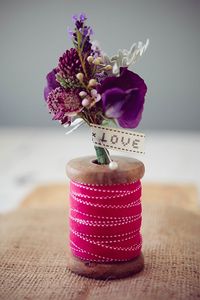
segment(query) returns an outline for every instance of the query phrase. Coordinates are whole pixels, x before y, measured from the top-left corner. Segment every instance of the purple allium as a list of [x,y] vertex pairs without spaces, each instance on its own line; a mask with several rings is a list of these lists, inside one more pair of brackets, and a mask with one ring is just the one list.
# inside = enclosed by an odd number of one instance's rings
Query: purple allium
[[121,127],[126,128],[133,128],[137,127],[141,119],[142,115],[146,91],[147,93],[147,88],[145,83],[143,79],[136,74],[130,71],[126,68],[120,68],[120,77],[108,77],[102,81],[100,87],[99,85],[98,91],[102,96],[102,103],[104,112],[107,117],[116,119]]
[[66,51],[59,59],[59,61],[58,68],[61,73],[62,76],[71,80],[76,79],[76,74],[80,72],[83,72],[80,60],[76,49],[74,48],[69,49],[71,50],[66,50]]
[[44,90],[44,97],[47,102],[47,98],[50,92],[56,88],[60,86],[60,85],[56,80],[56,75],[58,71],[58,69],[56,68],[54,69],[50,72],[48,73],[46,77],[47,83],[47,85]]
[[69,123],[70,121],[70,117],[75,115],[82,110],[81,100],[79,96],[78,95],[78,91],[74,90],[67,90],[61,87],[59,87],[50,92],[47,99],[47,104],[50,112],[53,116],[53,120],[57,120],[61,121],[62,124]]

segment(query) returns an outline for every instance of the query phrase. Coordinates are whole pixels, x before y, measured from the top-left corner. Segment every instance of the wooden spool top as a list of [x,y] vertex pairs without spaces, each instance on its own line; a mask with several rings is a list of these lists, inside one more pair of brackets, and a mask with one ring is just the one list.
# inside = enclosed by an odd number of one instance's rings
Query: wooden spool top
[[66,168],[67,174],[70,179],[79,183],[103,185],[108,185],[126,183],[130,183],[134,181],[138,180],[142,178],[145,170],[144,165],[141,161],[131,158],[119,156],[112,156],[112,159],[118,163],[118,168],[115,170],[111,170],[108,165],[99,165],[95,162],[97,157],[91,156],[84,157],[80,157],[69,161]]

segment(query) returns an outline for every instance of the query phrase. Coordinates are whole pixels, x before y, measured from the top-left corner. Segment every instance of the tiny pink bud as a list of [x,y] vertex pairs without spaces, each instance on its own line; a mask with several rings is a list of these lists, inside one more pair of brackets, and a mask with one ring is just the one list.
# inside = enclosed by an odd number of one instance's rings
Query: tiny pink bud
[[96,89],[92,89],[91,92],[91,96],[94,97],[97,95],[97,90]]
[[89,99],[85,98],[82,100],[82,106],[86,107],[90,105],[90,103]]

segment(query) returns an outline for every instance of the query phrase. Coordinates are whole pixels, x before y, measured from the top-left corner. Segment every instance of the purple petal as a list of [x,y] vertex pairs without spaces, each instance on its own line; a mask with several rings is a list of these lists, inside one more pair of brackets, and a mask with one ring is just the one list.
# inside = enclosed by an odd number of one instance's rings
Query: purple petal
[[86,14],[85,13],[81,13],[79,17],[80,21],[83,22],[87,19]]
[[136,90],[134,89],[130,91],[129,92],[126,96],[126,98],[122,107],[123,113],[118,119],[119,125],[124,128],[136,128],[141,120],[143,109],[144,103],[144,99],[143,95],[141,95],[139,90]]
[[119,118],[123,113],[122,109],[124,100],[126,96],[126,93],[122,90],[118,88],[114,88],[109,90],[108,90],[103,94],[102,99],[105,113],[107,117],[112,118]]
[[48,94],[53,90],[61,85],[56,81],[56,79],[57,69],[53,69],[52,71],[47,74],[46,78],[47,82],[47,85],[44,90],[44,97],[47,102],[47,100]]
[[63,124],[67,124],[70,125],[71,123],[71,118],[69,116],[65,116],[61,121],[62,126]]
[[78,19],[78,15],[76,14],[72,16],[72,21],[75,23]]
[[72,38],[74,33],[68,26],[67,30],[69,37]]
[[93,29],[90,27],[89,28],[89,35],[93,35],[94,33]]
[[108,77],[101,82],[101,86],[97,87],[98,93],[102,94],[102,101],[104,113],[110,117],[117,119],[120,126],[126,128],[135,128],[139,124],[142,115],[145,98],[145,96],[147,89],[146,85],[141,77],[125,68],[120,68],[120,77],[113,77],[115,76]]
[[44,90],[44,98],[47,102],[48,95],[50,92],[50,91],[49,87],[45,87]]

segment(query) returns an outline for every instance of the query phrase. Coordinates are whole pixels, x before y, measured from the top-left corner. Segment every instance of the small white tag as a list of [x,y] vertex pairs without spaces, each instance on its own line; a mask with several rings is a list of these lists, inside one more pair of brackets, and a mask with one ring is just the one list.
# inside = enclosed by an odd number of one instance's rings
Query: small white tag
[[92,132],[92,140],[94,144],[98,146],[103,148],[107,148],[120,151],[133,152],[144,154],[144,143],[145,135],[141,133],[135,132],[133,132],[129,130],[124,130],[116,128],[106,127],[94,124],[90,124]]

